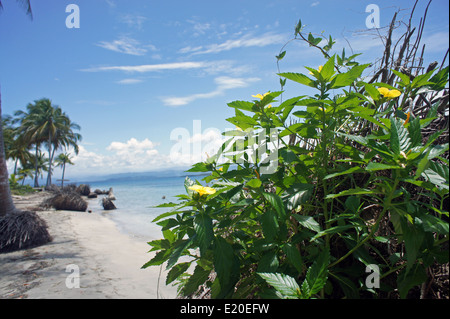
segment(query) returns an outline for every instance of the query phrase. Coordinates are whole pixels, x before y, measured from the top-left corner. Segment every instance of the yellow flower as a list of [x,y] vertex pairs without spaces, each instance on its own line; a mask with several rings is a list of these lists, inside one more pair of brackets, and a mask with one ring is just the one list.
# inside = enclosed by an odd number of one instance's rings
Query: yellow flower
[[383,95],[385,97],[389,99],[392,99],[397,97],[401,95],[401,92],[398,90],[392,89],[394,90],[389,90],[388,88],[382,87],[380,88],[378,88],[379,93]]
[[268,92],[262,95],[260,94],[254,95],[252,95],[252,97],[259,98],[261,100],[267,95],[271,92]]
[[200,185],[196,185],[189,187],[189,189],[197,192],[201,195],[200,196],[213,194],[217,191],[213,188],[208,187],[204,187]]
[[[322,70],[323,66],[321,64],[318,68],[318,69],[319,74]],[[314,73],[310,71],[309,73],[310,75],[314,75]]]

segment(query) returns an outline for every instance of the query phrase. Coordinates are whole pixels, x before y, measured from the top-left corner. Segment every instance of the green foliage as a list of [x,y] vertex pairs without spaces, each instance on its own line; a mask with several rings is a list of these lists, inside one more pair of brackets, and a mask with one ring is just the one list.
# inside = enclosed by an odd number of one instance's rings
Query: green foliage
[[[236,114],[227,120],[238,128],[226,134],[230,136],[217,155],[192,167],[190,172],[211,172],[203,181],[215,189],[214,193],[201,195],[189,187],[201,183],[185,178],[186,195],[179,195],[180,202],[160,205],[173,208],[153,220],[162,228],[164,239],[148,242],[156,254],[143,268],[166,263],[168,270],[167,283],[178,282],[182,296],[192,296],[202,285],[210,290],[213,298],[337,298],[381,297],[398,289],[400,298],[405,298],[411,289],[427,280],[426,268],[435,263],[448,263],[448,213],[443,202],[448,200],[449,178],[448,160],[441,156],[448,151],[448,143],[437,143],[440,131],[424,139],[422,132],[435,118],[436,106],[432,107],[426,118],[417,118],[405,112],[406,101],[427,90],[442,90],[448,80],[448,67],[438,72],[431,71],[412,79],[394,70],[398,78],[397,87],[381,83],[365,83],[360,77],[368,65],[361,65],[351,56],[328,54],[334,42],[331,36],[321,48],[322,39],[309,34],[305,41],[321,50],[325,58],[324,66],[318,69],[308,68],[306,73],[279,72],[282,86],[289,80],[316,90],[315,96],[296,96],[275,105],[282,92],[270,92],[252,101],[235,101],[228,104]],[[381,270],[381,290],[365,287],[366,265],[377,264]],[[264,155],[273,155],[273,151],[266,146],[271,143],[278,146],[270,162],[277,164],[271,171],[269,162],[254,154],[254,149],[261,150]],[[294,34],[302,36],[302,25],[300,20]],[[285,57],[285,50],[276,57],[278,62]],[[287,124],[290,116],[297,118],[298,122]],[[221,155],[227,162],[219,162]],[[187,272],[191,265],[194,273]],[[392,90],[389,94],[381,88]],[[392,224],[393,232],[387,230]]]

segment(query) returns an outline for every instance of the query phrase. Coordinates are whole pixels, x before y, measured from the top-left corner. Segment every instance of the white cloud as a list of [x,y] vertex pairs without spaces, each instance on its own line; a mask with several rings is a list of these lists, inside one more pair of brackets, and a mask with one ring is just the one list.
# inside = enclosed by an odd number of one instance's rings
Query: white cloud
[[142,80],[141,79],[127,78],[128,79],[123,79],[119,81],[115,82],[117,83],[120,84],[134,84],[142,82]]
[[234,66],[234,61],[223,60],[208,62],[204,61],[196,62],[178,62],[158,64],[153,64],[137,65],[133,66],[129,65],[121,66],[109,66],[93,67],[85,69],[79,71],[90,72],[120,71],[130,73],[140,73],[157,72],[171,70],[180,70],[197,69],[203,71],[207,74],[213,74],[224,73],[237,76],[247,72],[251,69],[247,66]]
[[150,150],[153,150],[157,144],[154,143],[147,138],[140,142],[135,138],[132,138],[125,143],[119,142],[112,142],[107,148],[107,150],[115,152],[119,155],[134,155],[141,154],[145,153]]
[[268,45],[285,43],[286,39],[285,35],[270,33],[270,32],[264,34],[260,36],[254,36],[250,34],[245,35],[237,39],[231,39],[219,44],[211,44],[206,46],[188,47],[183,48],[178,52],[182,53],[201,54],[214,53],[218,53],[224,51],[228,51],[236,48],[247,47],[263,47]]
[[110,42],[104,41],[98,43],[97,45],[103,48],[113,51],[131,55],[141,56],[146,54],[149,50],[156,51],[156,47],[152,45],[143,45],[137,40],[126,36],[122,36],[118,39]]
[[314,7],[320,4],[320,2],[318,1],[316,1],[310,4],[312,5],[309,6]]
[[186,69],[205,68],[206,64],[203,62],[174,62],[176,63],[157,64],[153,64],[130,66],[114,66],[96,67],[85,69],[80,70],[83,71],[92,72],[111,71],[121,71],[133,73],[134,72],[140,73],[161,71],[168,70],[182,69]]
[[258,78],[235,78],[224,76],[215,78],[214,80],[217,86],[215,90],[207,93],[199,93],[186,96],[182,97],[167,97],[161,98],[164,104],[168,106],[179,106],[188,104],[198,99],[205,99],[210,98],[221,95],[227,90],[236,88],[240,88],[247,87],[250,83],[255,82],[261,80]]
[[120,21],[124,23],[130,27],[136,28],[138,30],[142,30],[143,23],[147,20],[147,18],[143,16],[139,15],[129,14],[125,14],[120,17]]

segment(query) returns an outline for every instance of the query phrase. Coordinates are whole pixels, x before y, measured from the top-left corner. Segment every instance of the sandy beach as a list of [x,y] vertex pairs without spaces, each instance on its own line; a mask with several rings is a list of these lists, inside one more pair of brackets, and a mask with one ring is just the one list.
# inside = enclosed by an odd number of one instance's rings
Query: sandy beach
[[[150,267],[146,269],[140,269],[142,265],[153,257],[146,242],[129,236],[119,231],[114,221],[98,213],[48,210],[36,212],[47,222],[53,241],[40,247],[8,253],[0,254],[0,299],[145,299],[172,299],[176,297],[176,288],[165,284],[166,273],[159,267]],[[17,208],[24,209],[37,206],[46,194],[34,194],[25,196],[13,196]],[[97,201],[88,201],[90,206]]]

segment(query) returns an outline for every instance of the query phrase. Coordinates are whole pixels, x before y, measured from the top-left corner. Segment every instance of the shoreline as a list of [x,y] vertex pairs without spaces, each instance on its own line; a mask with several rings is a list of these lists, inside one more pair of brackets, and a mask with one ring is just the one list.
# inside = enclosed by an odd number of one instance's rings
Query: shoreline
[[[166,273],[162,267],[139,268],[153,257],[155,253],[148,253],[150,246],[143,240],[130,236],[119,230],[116,224],[112,219],[97,213],[47,210],[35,212],[47,222],[49,233],[54,238],[52,242],[35,248],[0,254],[0,299],[172,299],[176,298],[176,287],[165,285]],[[37,194],[22,196],[13,196],[17,209],[38,206],[46,194]],[[93,204],[88,200],[88,206]]]

